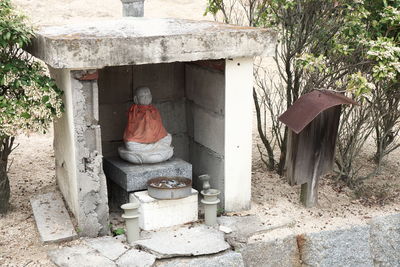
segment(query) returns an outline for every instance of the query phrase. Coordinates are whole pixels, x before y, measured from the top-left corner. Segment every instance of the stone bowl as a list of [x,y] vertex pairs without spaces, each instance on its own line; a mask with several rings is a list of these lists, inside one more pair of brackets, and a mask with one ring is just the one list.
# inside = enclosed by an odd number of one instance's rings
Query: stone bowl
[[148,191],[148,195],[156,199],[178,199],[186,197],[190,195],[192,187],[192,180],[187,178],[179,177],[174,177],[170,178],[164,177],[160,177],[151,179],[147,183]]

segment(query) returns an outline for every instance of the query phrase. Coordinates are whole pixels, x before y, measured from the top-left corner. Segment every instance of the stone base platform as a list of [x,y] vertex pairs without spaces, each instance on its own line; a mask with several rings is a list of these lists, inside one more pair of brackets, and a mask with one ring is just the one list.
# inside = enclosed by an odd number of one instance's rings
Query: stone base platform
[[132,192],[147,189],[147,181],[156,177],[182,177],[192,179],[192,165],[184,160],[177,158],[173,158],[164,162],[153,164],[146,164],[138,165],[127,162],[118,157],[112,157],[108,158],[104,158],[103,167],[106,177],[114,182],[127,192]]
[[133,197],[139,200],[140,204],[139,213],[140,211],[139,224],[140,228],[144,230],[155,230],[160,228],[173,226],[193,222],[198,220],[198,192],[193,188],[190,196],[184,198],[169,200],[161,200],[155,199],[149,196],[147,190],[130,194],[130,202],[133,202]]
[[109,205],[112,210],[118,210],[121,205],[128,202],[130,193],[142,190],[147,190],[147,181],[153,178],[160,177],[182,177],[192,179],[192,165],[184,160],[177,158],[172,158],[169,160],[161,163],[136,165],[125,161],[118,157],[105,157],[103,161],[103,168],[107,179],[109,191]]

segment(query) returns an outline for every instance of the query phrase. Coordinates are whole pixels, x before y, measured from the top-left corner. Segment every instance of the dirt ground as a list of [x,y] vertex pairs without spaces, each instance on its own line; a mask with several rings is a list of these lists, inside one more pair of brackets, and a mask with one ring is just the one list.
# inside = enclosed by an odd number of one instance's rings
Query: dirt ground
[[[52,131],[45,135],[32,134],[30,137],[20,136],[16,139],[20,146],[10,155],[13,162],[9,173],[12,193],[11,200],[12,210],[5,216],[0,217],[0,266],[52,266],[46,255],[47,250],[59,245],[47,245],[43,246],[40,242],[29,201],[31,197],[37,194],[56,190],[54,163],[54,157],[52,147]],[[330,179],[325,178],[320,181],[319,200],[319,206],[308,210],[298,204],[300,187],[290,187],[281,177],[264,169],[255,145],[260,142],[254,131],[252,192],[253,201],[251,210],[239,213],[239,215],[258,214],[266,224],[277,225],[287,221],[292,221],[294,232],[317,231],[323,229],[330,229],[346,225],[364,223],[371,217],[400,211],[400,201],[393,201],[384,205],[374,205],[370,207],[361,204],[359,200],[355,200],[352,192],[345,187],[341,188],[333,186]],[[35,25],[58,24],[81,21],[87,18],[102,18],[119,17],[121,13],[121,5],[119,0],[63,0],[14,0],[15,4],[28,15]],[[145,0],[145,14],[149,17],[173,17],[195,19],[213,19],[203,16],[206,0]],[[382,185],[389,184],[392,189],[394,196],[400,192],[399,185],[400,151],[391,154],[384,166],[382,174],[370,181],[370,183]],[[362,154],[366,167],[371,164],[370,159],[373,149],[371,144]]]

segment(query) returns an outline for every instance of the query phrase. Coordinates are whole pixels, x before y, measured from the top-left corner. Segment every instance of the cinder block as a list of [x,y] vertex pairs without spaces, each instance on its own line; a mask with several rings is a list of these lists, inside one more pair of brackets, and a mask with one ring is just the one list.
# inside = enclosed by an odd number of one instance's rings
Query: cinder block
[[164,162],[153,164],[148,164],[136,165],[125,161],[118,157],[112,157],[110,158],[104,158],[104,171],[107,178],[112,180],[121,187],[128,192],[147,189],[147,181],[156,177],[183,177],[192,179],[192,165],[179,158],[173,158]]
[[121,205],[129,202],[129,195],[130,193],[125,190],[115,183],[110,179],[108,179],[107,183],[108,191],[109,207],[111,211],[121,211]]
[[109,141],[122,140],[125,127],[126,127],[128,111],[131,103],[121,103],[119,104],[106,104],[100,105],[100,119],[99,123],[101,127],[102,137],[102,141]]
[[90,151],[97,151],[100,153],[102,152],[101,141],[101,130],[99,125],[91,125],[93,126],[86,127],[84,134],[86,142],[86,145]]
[[194,138],[194,102],[189,100],[187,100],[185,101],[186,109],[186,119],[187,135],[192,138]]
[[194,109],[194,140],[199,143],[205,146],[221,155],[224,155],[224,117],[207,111],[200,107],[196,106]]
[[186,97],[191,100],[193,100],[196,104],[201,106],[215,113],[224,114],[225,100],[225,77],[223,73],[212,69],[208,69],[197,65],[191,64],[185,64],[185,71],[186,77],[185,81]]
[[124,144],[121,136],[121,140],[115,141],[103,141],[102,144],[102,155],[105,157],[114,157],[118,156],[118,147],[122,146]]
[[150,88],[153,96],[153,101],[158,101],[175,99],[184,97],[184,63],[165,63],[163,64],[157,64],[137,65],[133,66],[133,88],[135,89],[141,86],[145,86]]
[[98,79],[99,95],[99,104],[107,104],[124,103],[129,101],[133,101],[133,92],[132,81],[133,77],[132,66],[114,66],[112,67],[106,67],[98,71],[99,75]]
[[187,135],[185,134],[174,134],[176,135],[172,135],[172,145],[174,148],[174,156],[182,159],[186,161],[189,161],[189,139]]
[[185,198],[170,200],[158,200],[149,196],[147,190],[130,194],[131,203],[132,201],[131,197],[136,197],[140,203],[139,213],[140,211],[139,224],[140,228],[144,230],[155,230],[163,227],[167,227],[193,222],[198,220],[198,192],[194,189],[192,189],[191,195]]
[[202,186],[201,182],[198,180],[198,176],[204,174],[209,174],[211,179],[210,180],[211,187],[217,189],[221,191],[221,195],[219,196],[221,200],[220,205],[223,205],[224,201],[224,163],[224,157],[199,144],[195,142],[190,142],[190,154],[191,162],[193,165],[193,184],[196,189],[201,190]]
[[[72,78],[71,81],[72,93],[74,104],[72,107],[76,113],[77,105],[83,104],[83,110],[82,115],[87,126],[88,125],[98,124],[99,119],[98,100],[98,87],[97,80],[89,81],[82,81]],[[82,71],[71,71],[71,77],[79,76]]]
[[155,102],[154,105],[160,112],[163,124],[167,131],[171,134],[185,133],[187,131],[186,124],[186,119],[185,102],[184,98],[175,100],[163,102]]

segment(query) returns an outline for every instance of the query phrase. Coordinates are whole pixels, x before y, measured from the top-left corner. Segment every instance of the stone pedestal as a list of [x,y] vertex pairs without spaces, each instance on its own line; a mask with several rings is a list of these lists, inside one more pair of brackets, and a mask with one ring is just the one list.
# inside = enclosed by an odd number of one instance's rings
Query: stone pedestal
[[190,196],[184,198],[171,200],[158,200],[149,196],[147,190],[130,194],[130,200],[138,199],[140,203],[139,213],[140,211],[139,224],[140,228],[144,230],[153,230],[161,228],[193,222],[198,220],[198,192],[193,188]]
[[160,177],[182,177],[192,179],[192,165],[184,160],[177,158],[173,158],[167,161],[161,163],[136,165],[125,161],[117,157],[112,157],[108,158],[104,158],[104,172],[108,180],[111,201],[110,205],[113,210],[119,209],[119,206],[129,201],[129,193],[147,189],[147,181],[153,178]]
[[126,191],[130,192],[147,189],[147,181],[153,178],[160,177],[182,177],[192,179],[192,165],[179,158],[173,158],[164,162],[153,164],[148,164],[136,165],[125,161],[117,157],[113,157],[109,158],[104,158],[104,171],[108,179],[110,179]]

